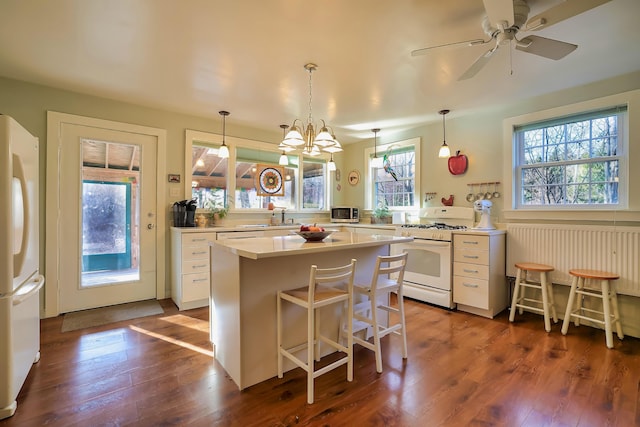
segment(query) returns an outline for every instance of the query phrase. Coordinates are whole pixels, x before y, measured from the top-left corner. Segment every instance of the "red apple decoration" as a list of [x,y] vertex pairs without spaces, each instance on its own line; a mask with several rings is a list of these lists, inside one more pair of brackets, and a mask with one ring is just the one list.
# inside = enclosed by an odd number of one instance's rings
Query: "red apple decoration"
[[460,153],[459,149],[454,156],[449,157],[448,162],[448,168],[451,174],[455,175],[459,175],[465,173],[468,165],[468,159],[466,155]]

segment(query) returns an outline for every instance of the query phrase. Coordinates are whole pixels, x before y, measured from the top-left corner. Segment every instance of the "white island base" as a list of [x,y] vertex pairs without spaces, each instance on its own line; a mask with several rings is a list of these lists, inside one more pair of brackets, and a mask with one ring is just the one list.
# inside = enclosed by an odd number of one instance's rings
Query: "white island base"
[[[285,236],[214,242],[211,248],[211,272],[210,331],[216,360],[221,364],[239,388],[243,389],[276,376],[277,372],[276,315],[276,291],[296,288],[308,285],[311,264],[324,268],[348,264],[352,258],[356,259],[356,281],[364,283],[370,282],[377,255],[389,255],[389,244],[409,241],[412,239],[389,236],[370,236],[352,233],[336,233],[322,242],[306,242],[298,236]],[[304,311],[287,305],[283,313],[284,347],[302,343],[306,338],[306,319]],[[320,315],[321,328],[337,338],[341,315],[340,308],[327,307]],[[296,365],[285,359],[285,371],[293,369]],[[333,349],[327,346],[322,355],[330,353]]]

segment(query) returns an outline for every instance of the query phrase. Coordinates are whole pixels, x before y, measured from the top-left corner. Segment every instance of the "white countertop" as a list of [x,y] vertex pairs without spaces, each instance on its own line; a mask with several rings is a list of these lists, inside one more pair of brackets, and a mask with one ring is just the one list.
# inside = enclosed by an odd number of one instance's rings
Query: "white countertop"
[[246,239],[232,239],[215,241],[209,244],[224,248],[230,252],[242,257],[253,259],[260,259],[288,255],[316,253],[355,248],[378,246],[412,241],[413,237],[405,237],[382,235],[370,235],[345,232],[336,232],[319,242],[306,242],[302,237],[295,235],[268,237],[261,237]]

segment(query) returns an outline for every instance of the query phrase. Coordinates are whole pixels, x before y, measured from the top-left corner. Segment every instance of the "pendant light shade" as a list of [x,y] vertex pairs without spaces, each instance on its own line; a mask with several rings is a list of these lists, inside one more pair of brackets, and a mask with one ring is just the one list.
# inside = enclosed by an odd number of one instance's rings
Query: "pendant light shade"
[[442,158],[446,158],[450,157],[451,154],[450,149],[446,142],[446,136],[445,115],[447,114],[451,111],[446,109],[444,110],[440,110],[438,113],[442,115],[443,121],[443,143],[439,151],[439,157]]
[[333,159],[333,153],[331,153],[331,156],[329,161],[327,165],[328,167],[329,172],[336,171],[337,168],[335,163]]
[[372,159],[370,164],[372,168],[379,168],[383,167],[383,159],[382,157],[378,157],[377,150],[377,134],[380,130],[381,129],[377,128],[370,130],[375,133],[374,134],[374,155]]
[[[294,150],[294,148],[286,145],[285,144],[281,142],[279,146],[280,149],[282,150],[281,155],[279,159],[279,165],[284,166],[288,166],[289,163],[288,158],[286,152]],[[286,130],[289,126],[285,124],[279,125],[281,126],[279,127],[283,129],[283,137],[286,132]]]
[[218,157],[223,158],[228,158],[229,156],[229,152],[228,147],[227,147],[225,142],[226,126],[226,118],[230,113],[227,111],[219,111],[219,113],[223,118],[223,126],[222,141],[222,145],[219,149],[218,153]]

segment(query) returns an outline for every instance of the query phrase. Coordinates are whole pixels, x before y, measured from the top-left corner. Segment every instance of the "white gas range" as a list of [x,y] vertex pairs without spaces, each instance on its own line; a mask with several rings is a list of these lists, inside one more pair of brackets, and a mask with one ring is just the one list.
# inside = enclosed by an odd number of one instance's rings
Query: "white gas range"
[[455,308],[452,293],[452,232],[464,230],[473,226],[475,214],[473,208],[457,207],[431,207],[421,211],[421,224],[406,224],[396,229],[396,235],[414,237],[414,241],[409,243],[392,245],[394,253],[408,252],[408,258],[404,276],[404,295],[411,298],[448,308]]

